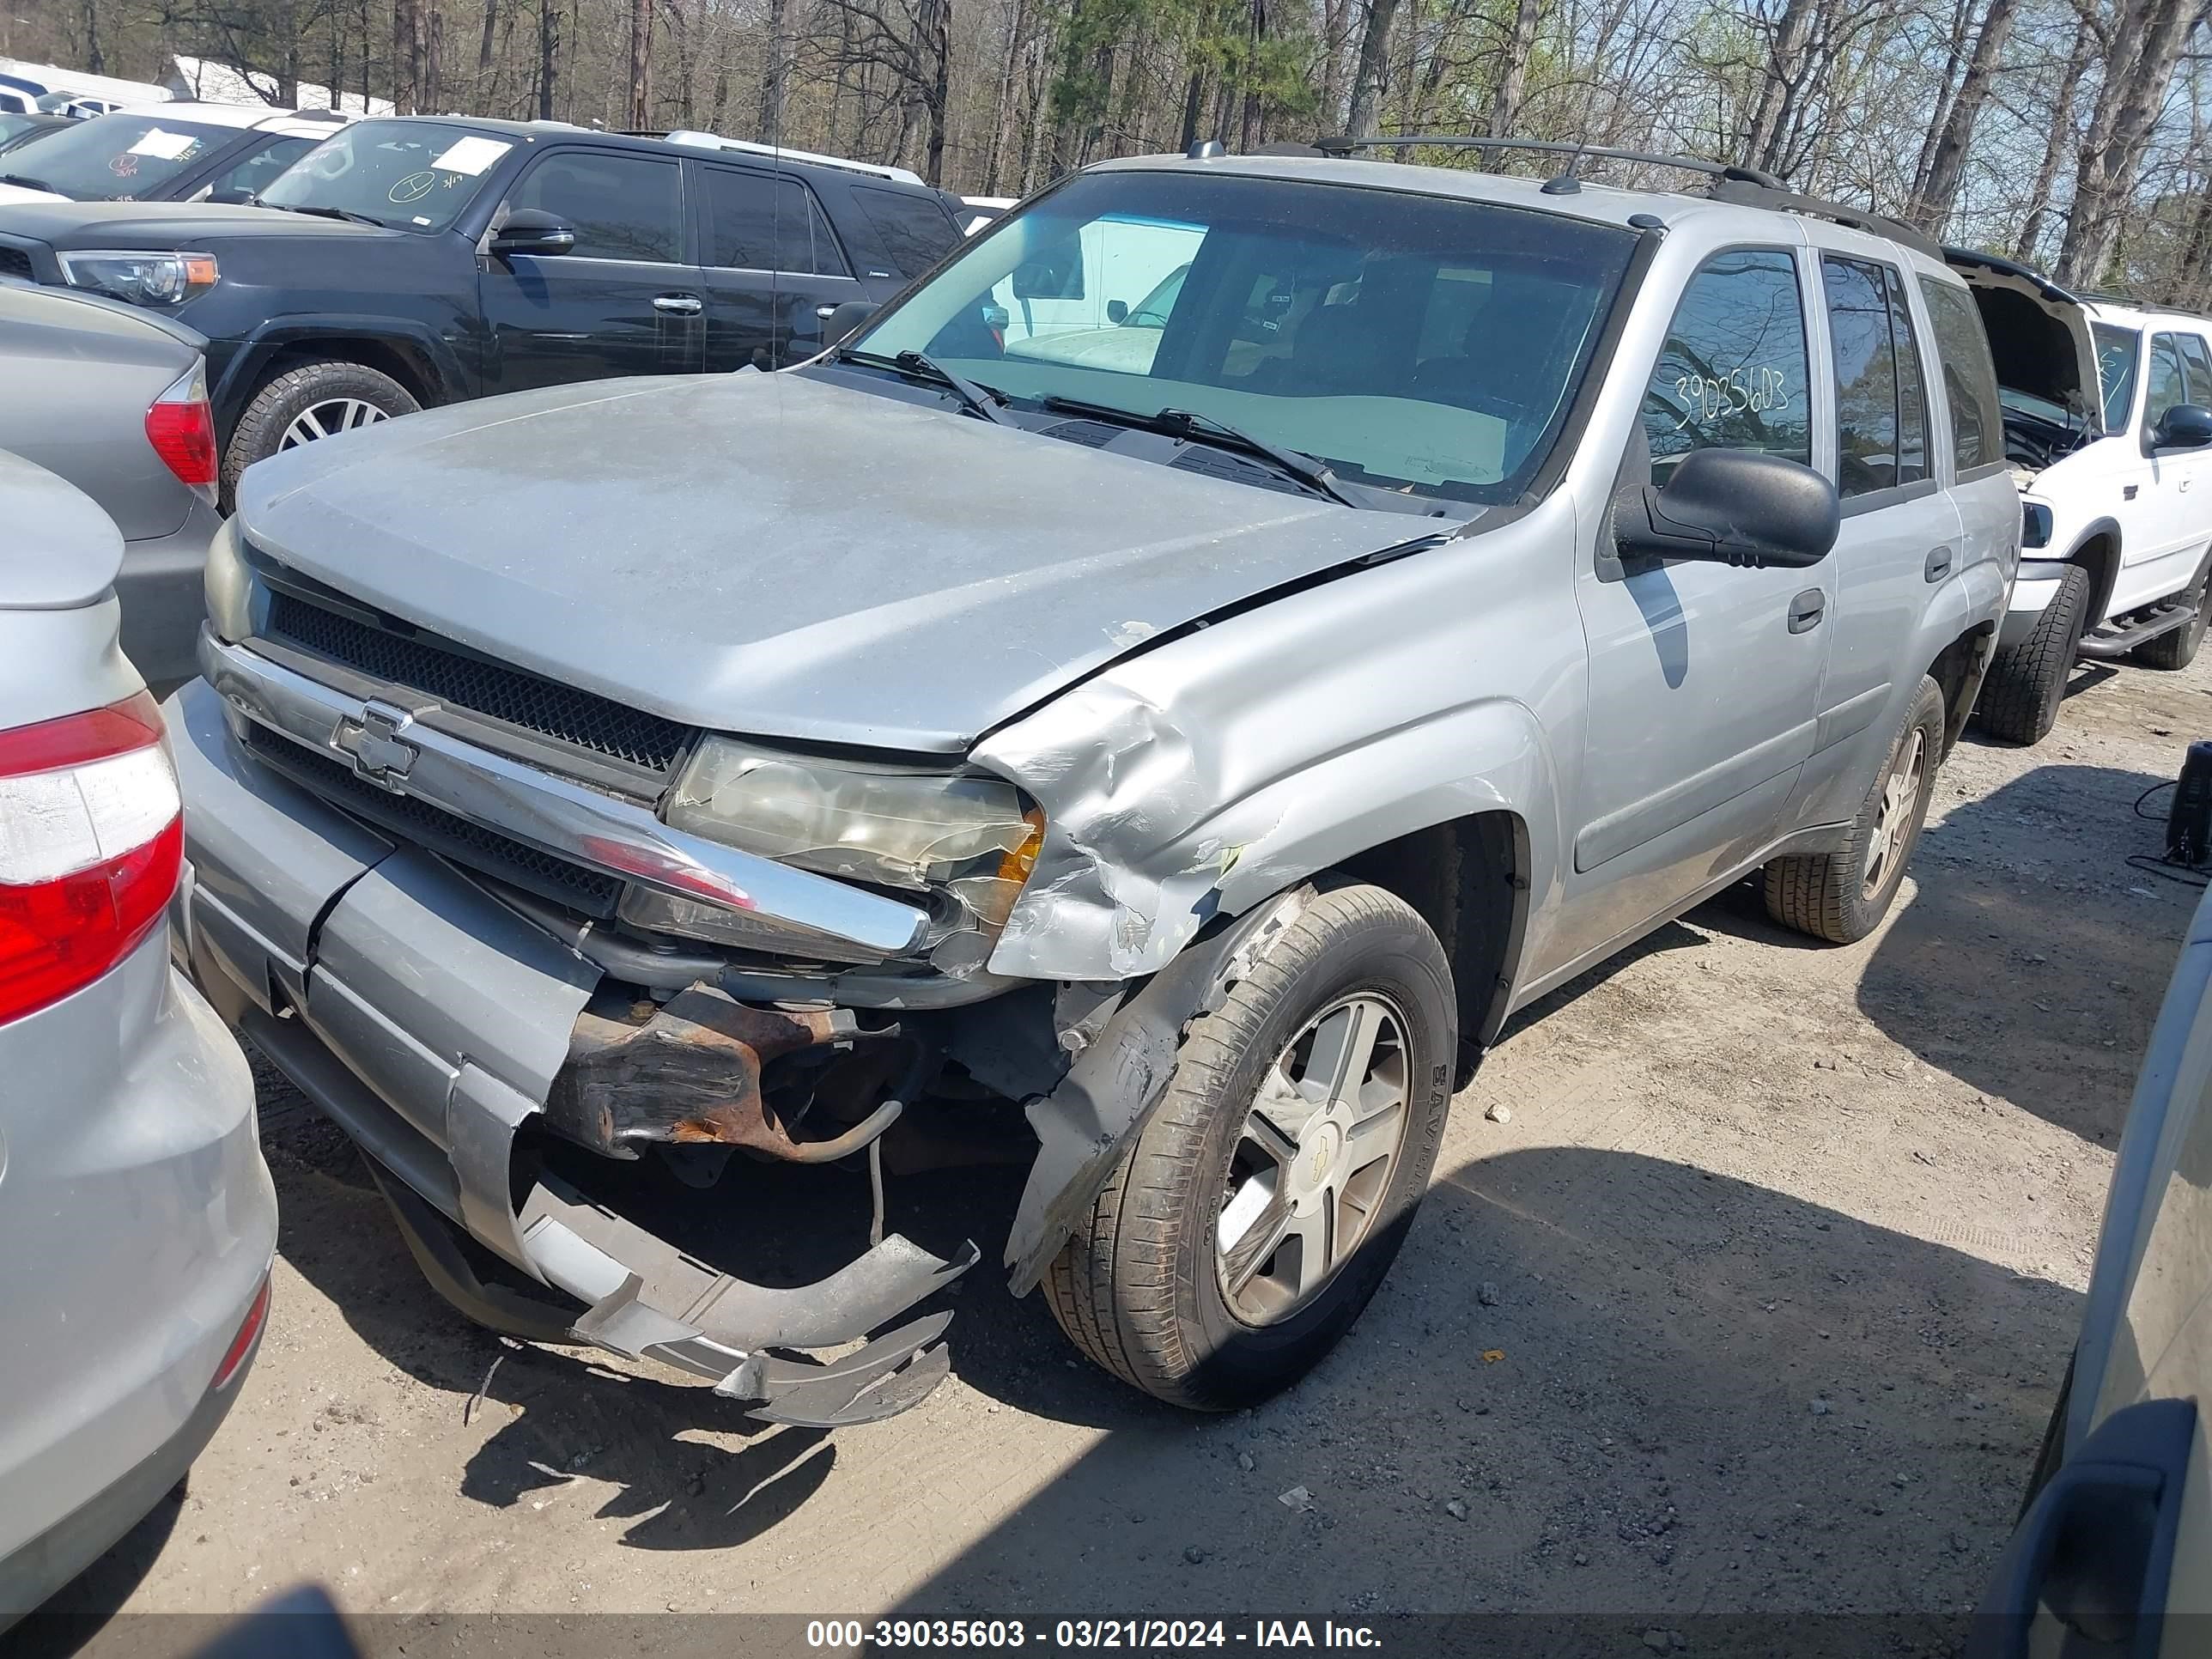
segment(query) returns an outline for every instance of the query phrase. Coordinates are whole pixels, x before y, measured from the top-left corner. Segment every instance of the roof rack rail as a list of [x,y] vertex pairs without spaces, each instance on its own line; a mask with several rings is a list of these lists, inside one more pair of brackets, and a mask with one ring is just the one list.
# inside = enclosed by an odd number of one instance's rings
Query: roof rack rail
[[1321,137],[1315,146],[1325,155],[1344,155],[1365,148],[1444,148],[1516,150],[1618,160],[1695,173],[1712,179],[1706,192],[1711,199],[1738,205],[1763,207],[1820,218],[1888,238],[1938,261],[1944,258],[1942,246],[1913,227],[1879,213],[1794,191],[1782,179],[1761,169],[1690,156],[1664,155],[1565,142],[1447,134],[1443,135],[1396,135],[1370,138]]
[[1316,139],[1315,147],[1326,155],[1344,155],[1362,148],[1448,148],[1514,150],[1620,160],[1693,172],[1721,179],[1735,179],[1771,189],[1784,189],[1782,180],[1760,170],[1686,156],[1662,155],[1558,141],[1449,134],[1445,135],[1396,135],[1364,138],[1326,137]]

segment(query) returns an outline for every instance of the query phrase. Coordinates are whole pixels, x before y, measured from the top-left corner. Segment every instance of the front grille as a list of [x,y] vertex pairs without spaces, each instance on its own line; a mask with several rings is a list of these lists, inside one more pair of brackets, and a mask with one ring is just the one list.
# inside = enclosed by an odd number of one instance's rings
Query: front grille
[[0,277],[18,278],[27,281],[33,277],[33,270],[28,254],[23,251],[14,247],[0,246]]
[[605,757],[664,774],[672,767],[690,735],[690,729],[676,722],[549,679],[473,656],[427,633],[404,634],[380,628],[281,589],[272,589],[266,632],[276,640],[377,680]]
[[552,855],[410,797],[391,793],[362,779],[340,761],[248,724],[246,746],[257,758],[335,805],[401,837],[538,896],[601,919],[612,917],[623,885],[618,878]]

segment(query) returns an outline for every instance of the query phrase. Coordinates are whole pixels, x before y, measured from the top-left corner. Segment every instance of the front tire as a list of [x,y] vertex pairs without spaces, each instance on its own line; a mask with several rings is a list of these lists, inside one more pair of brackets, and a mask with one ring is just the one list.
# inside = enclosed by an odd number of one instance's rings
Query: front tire
[[1451,973],[1441,945],[1418,912],[1379,887],[1348,884],[1322,892],[1278,936],[1216,1011],[1192,1024],[1164,1097],[1043,1279],[1048,1306],[1070,1340],[1103,1367],[1159,1399],[1199,1410],[1231,1410],[1266,1398],[1296,1381],[1334,1347],[1378,1288],[1426,1188],[1449,1103],[1457,1033]]
[[1840,848],[1833,853],[1779,858],[1765,866],[1764,892],[1769,916],[1785,926],[1835,944],[1850,944],[1864,938],[1879,925],[1893,900],[1922,826],[1942,750],[1945,711],[1941,689],[1924,675],[1884,761]]
[[1994,654],[1977,702],[1973,720],[1979,729],[2000,741],[2028,747],[2040,741],[2055,725],[2063,694],[2077,658],[2079,643],[2088,622],[2091,592],[2089,573],[2077,566],[2067,567],[2057,592],[2040,613],[2028,638],[1998,649]]
[[393,378],[361,364],[340,360],[319,360],[294,367],[262,386],[250,400],[225,448],[221,473],[221,504],[226,512],[234,509],[238,480],[246,466],[298,444],[416,411],[421,406],[412,394]]

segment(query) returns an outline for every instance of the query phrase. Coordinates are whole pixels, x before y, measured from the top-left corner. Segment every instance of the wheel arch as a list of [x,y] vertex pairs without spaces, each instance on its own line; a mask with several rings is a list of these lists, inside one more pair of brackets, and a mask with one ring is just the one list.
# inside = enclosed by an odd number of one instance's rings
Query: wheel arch
[[2117,521],[2108,517],[2094,520],[2076,537],[2063,562],[2081,567],[2089,575],[2092,585],[2092,604],[2087,626],[2094,628],[2105,621],[2121,567],[2122,532]]
[[1938,652],[1925,671],[1941,690],[1945,708],[1943,755],[1947,757],[1959,739],[1970,716],[1995,650],[1998,626],[1994,620],[1984,620],[1963,631]]
[[449,348],[427,329],[417,331],[384,319],[337,318],[307,321],[292,318],[264,325],[230,357],[212,397],[219,434],[226,442],[251,400],[273,379],[307,362],[327,360],[354,362],[391,376],[425,408],[465,396],[460,366]]

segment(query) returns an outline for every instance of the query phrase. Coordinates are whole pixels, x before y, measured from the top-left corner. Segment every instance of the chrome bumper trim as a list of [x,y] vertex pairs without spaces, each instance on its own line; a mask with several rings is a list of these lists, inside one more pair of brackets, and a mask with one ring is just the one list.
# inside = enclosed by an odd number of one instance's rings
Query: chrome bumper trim
[[417,723],[406,708],[355,699],[238,646],[226,645],[204,628],[198,653],[200,668],[228,708],[283,737],[348,764],[363,780],[577,863],[669,894],[719,903],[834,936],[890,956],[918,947],[929,924],[926,913],[917,908],[670,828],[641,806],[601,793]]

